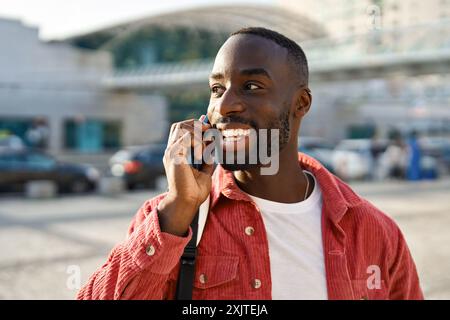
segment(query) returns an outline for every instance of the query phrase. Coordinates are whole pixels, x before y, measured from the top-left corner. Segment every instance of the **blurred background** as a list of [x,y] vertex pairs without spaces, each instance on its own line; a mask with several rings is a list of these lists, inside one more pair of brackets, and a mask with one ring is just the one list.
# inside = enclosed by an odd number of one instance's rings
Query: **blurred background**
[[244,26],[262,26],[281,32],[299,43],[308,57],[313,105],[302,126],[298,149],[313,156],[395,220],[404,233],[416,262],[425,296],[429,299],[450,299],[450,236],[446,227],[450,222],[450,0],[320,0],[216,1],[214,6],[200,0],[168,1],[80,1],[69,3],[53,0],[6,0],[0,8],[0,229],[0,299],[73,299],[79,287],[106,259],[113,246],[123,240],[132,216],[143,202],[166,188],[162,158],[170,123],[198,116],[206,111],[209,97],[208,78],[216,52],[230,33]]

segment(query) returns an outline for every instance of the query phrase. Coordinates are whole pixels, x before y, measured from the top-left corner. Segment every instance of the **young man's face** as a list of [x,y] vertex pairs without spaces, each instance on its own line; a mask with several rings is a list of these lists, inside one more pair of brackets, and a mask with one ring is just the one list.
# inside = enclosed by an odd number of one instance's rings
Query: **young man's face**
[[[247,154],[256,150],[256,146],[251,144],[248,136],[238,136],[227,136],[234,133],[229,131],[225,133],[227,129],[255,129],[258,133],[258,129],[278,129],[279,137],[279,149],[283,150],[286,146],[298,138],[291,136],[291,129],[290,110],[293,103],[294,91],[298,89],[298,81],[289,59],[287,50],[272,41],[259,36],[251,35],[236,35],[229,38],[218,52],[209,81],[211,92],[208,114],[211,124],[221,130],[224,135],[223,152],[236,152],[243,148]],[[224,163],[224,168],[230,170],[242,170],[249,167],[249,164],[233,165]],[[272,149],[268,138],[269,145],[268,150]]]

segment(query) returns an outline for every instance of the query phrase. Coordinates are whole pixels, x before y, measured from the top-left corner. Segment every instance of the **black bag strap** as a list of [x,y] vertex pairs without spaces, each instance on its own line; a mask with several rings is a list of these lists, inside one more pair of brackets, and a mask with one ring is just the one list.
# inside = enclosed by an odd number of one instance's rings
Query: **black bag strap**
[[185,248],[180,260],[180,268],[177,285],[176,296],[176,300],[192,300],[193,285],[195,274],[195,267],[197,248],[198,225],[199,217],[199,210],[191,223],[192,235],[191,239]]

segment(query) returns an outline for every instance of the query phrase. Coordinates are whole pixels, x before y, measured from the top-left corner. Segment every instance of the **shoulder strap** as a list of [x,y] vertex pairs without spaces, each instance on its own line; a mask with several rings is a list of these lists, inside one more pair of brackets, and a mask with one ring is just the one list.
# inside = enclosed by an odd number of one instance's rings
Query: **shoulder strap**
[[205,202],[202,203],[197,214],[191,223],[192,235],[191,239],[185,248],[180,260],[180,268],[177,285],[176,296],[176,300],[192,300],[193,285],[195,274],[195,267],[197,248],[203,232],[209,210],[209,203],[210,199],[209,195]]

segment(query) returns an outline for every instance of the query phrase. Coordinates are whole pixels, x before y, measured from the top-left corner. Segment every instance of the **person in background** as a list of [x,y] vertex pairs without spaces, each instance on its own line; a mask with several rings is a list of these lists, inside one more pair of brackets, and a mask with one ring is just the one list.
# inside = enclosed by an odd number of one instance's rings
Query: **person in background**
[[370,145],[371,167],[370,177],[372,180],[377,179],[379,179],[379,173],[382,157],[385,151],[383,144],[378,135],[377,131],[374,131],[374,135],[372,137],[370,141]]
[[396,133],[392,138],[391,142],[385,152],[385,156],[388,163],[389,173],[389,178],[400,179],[404,179],[405,177],[408,153],[404,142],[400,133]]
[[420,147],[418,141],[418,135],[417,131],[413,130],[410,134],[407,144],[408,144],[408,155],[406,175],[407,179],[411,181],[416,181],[421,179],[421,165],[420,167],[421,159],[421,152]]
[[36,118],[33,122],[31,126],[26,133],[26,139],[30,147],[41,149],[46,149],[48,144],[49,133],[49,129],[47,124],[45,120],[40,118]]

